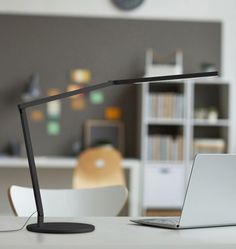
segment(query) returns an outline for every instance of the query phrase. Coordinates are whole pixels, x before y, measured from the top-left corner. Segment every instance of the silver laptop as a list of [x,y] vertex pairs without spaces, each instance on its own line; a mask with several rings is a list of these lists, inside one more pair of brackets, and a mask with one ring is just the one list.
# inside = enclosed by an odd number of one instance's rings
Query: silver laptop
[[145,219],[131,220],[132,221],[139,224],[158,227],[175,229],[196,228],[205,227],[228,226],[236,225],[236,154],[198,154],[195,158],[189,180],[182,209],[181,217],[162,217]]

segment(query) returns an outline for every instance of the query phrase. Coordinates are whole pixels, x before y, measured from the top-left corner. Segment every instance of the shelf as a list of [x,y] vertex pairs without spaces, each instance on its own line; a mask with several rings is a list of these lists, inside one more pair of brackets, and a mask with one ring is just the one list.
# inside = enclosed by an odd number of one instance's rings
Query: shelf
[[[69,169],[73,170],[77,164],[78,163],[76,158],[72,157],[35,157],[35,162],[37,170],[38,169]],[[20,169],[27,169],[27,171],[29,167],[28,165],[28,161],[26,158],[16,157],[6,157],[2,156],[1,158],[0,156],[0,168],[13,169],[19,168]],[[125,169],[131,169],[131,168],[135,169],[139,169],[140,165],[140,163],[138,159],[128,159],[128,158],[122,160],[122,167]]]
[[222,80],[224,79],[218,78],[217,80],[213,78],[209,78],[207,79],[203,79],[205,80],[200,79],[196,79],[194,82],[194,84],[203,84],[207,85],[207,84],[211,85],[209,84],[216,85],[229,85],[230,83],[226,81]]
[[174,119],[158,118],[149,118],[146,120],[146,124],[153,125],[184,125],[185,123],[185,119]]
[[191,121],[192,125],[197,126],[204,126],[221,127],[225,127],[229,126],[229,120],[227,119],[219,119],[214,121],[203,119],[194,119]]
[[175,167],[184,166],[184,162],[182,161],[162,161],[148,160],[150,161],[146,161],[145,164],[149,166],[164,166],[173,167],[171,166]]

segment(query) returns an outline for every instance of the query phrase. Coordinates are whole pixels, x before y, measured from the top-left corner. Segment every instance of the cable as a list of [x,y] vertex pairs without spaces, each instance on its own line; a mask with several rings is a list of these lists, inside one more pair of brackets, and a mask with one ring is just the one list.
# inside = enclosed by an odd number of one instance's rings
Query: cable
[[17,229],[7,230],[0,230],[0,232],[12,232],[21,231],[26,225],[30,219],[37,211],[36,211],[32,213],[27,219],[23,225],[23,226]]

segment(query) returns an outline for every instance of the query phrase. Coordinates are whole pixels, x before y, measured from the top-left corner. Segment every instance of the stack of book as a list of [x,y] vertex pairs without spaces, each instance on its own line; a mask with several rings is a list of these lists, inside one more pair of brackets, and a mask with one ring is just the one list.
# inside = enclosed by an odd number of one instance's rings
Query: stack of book
[[149,111],[150,109],[150,117],[157,118],[183,118],[184,114],[184,98],[183,94],[173,93],[151,93],[150,96]]
[[197,138],[198,139],[194,139],[193,146],[194,154],[201,153],[224,153],[226,148],[224,147],[226,147],[224,139],[220,139],[216,138],[215,139]]
[[182,161],[183,159],[183,136],[178,136],[174,137],[170,135],[150,135],[148,141],[148,160],[165,161]]

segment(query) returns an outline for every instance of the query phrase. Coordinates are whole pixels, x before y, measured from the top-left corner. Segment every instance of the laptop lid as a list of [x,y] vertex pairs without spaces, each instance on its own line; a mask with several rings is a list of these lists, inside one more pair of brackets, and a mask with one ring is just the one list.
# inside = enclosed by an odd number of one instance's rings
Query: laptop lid
[[203,227],[229,225],[236,225],[236,154],[198,154],[195,158],[187,189],[180,220],[179,227]]

